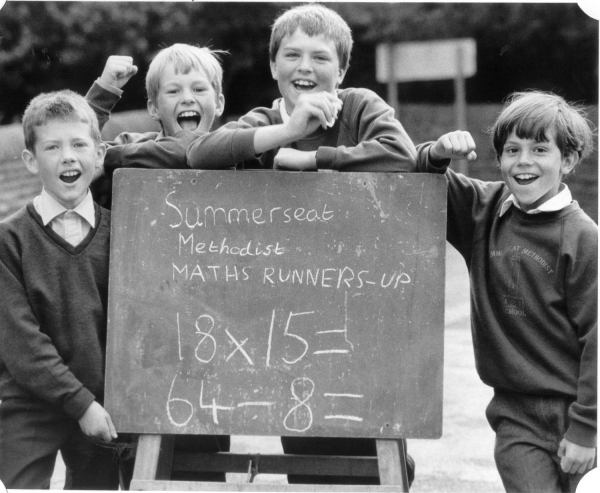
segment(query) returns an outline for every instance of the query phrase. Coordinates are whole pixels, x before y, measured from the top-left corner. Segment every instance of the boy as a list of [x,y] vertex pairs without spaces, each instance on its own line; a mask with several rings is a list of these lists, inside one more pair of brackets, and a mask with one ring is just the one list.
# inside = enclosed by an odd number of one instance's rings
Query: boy
[[23,125],[26,148],[21,155],[29,171],[40,176],[43,183],[43,192],[26,206],[0,224],[0,394],[0,478],[7,488],[48,489],[59,449],[67,467],[67,489],[119,489],[119,464],[112,447],[101,444],[116,439],[117,435],[110,417],[103,407],[110,218],[107,211],[94,204],[88,188],[97,169],[101,167],[105,152],[95,115],[82,96],[69,90],[39,95],[31,101],[24,114]]
[[[338,89],[348,68],[352,44],[350,28],[338,14],[322,5],[310,4],[296,7],[284,12],[273,24],[270,43],[271,72],[278,84],[282,98],[276,100],[271,108],[257,108],[241,118],[195,140],[188,149],[188,163],[192,168],[237,167],[242,169],[329,170],[347,171],[394,172],[415,170],[416,149],[400,123],[395,119],[393,110],[373,92],[365,89]],[[291,454],[376,456],[375,439],[353,438],[325,438],[281,437],[284,451]],[[289,483],[352,484],[379,484],[379,478],[311,475],[288,475]],[[414,478],[414,464],[409,457],[409,482]]]
[[[104,165],[104,173],[92,184],[92,191],[97,202],[106,208],[111,209],[112,175],[117,168],[154,168],[187,169],[186,149],[199,135],[210,130],[215,119],[223,113],[224,99],[222,92],[222,68],[216,56],[218,52],[185,44],[175,44],[160,51],[151,62],[146,79],[148,100],[147,105],[150,116],[160,123],[161,131],[144,133],[122,133],[112,142],[106,142],[108,147]],[[103,123],[108,119],[110,112],[122,93],[121,88],[137,70],[132,64],[131,58],[112,56],[108,60],[102,75],[93,85],[86,97]]]
[[468,132],[456,132],[442,136],[437,142],[419,146],[418,165],[421,171],[445,173],[448,179],[448,212],[447,239],[465,257],[471,281],[471,318],[477,370],[483,382],[493,387],[495,392],[486,412],[489,423],[496,434],[495,460],[506,491],[574,491],[583,474],[594,465],[597,422],[597,226],[572,199],[568,187],[560,181],[592,151],[592,132],[582,113],[555,94],[533,91],[513,94],[492,129],[493,143],[504,182],[482,182],[453,172],[448,166],[451,158],[475,157],[473,140]]
[[[106,208],[111,209],[112,189],[112,175],[117,168],[187,169],[186,150],[189,143],[210,130],[215,119],[222,114],[224,107],[224,97],[222,93],[222,69],[216,54],[220,52],[185,44],[175,44],[162,50],[152,59],[146,78],[149,116],[160,123],[161,131],[144,133],[122,133],[113,142],[106,142],[107,149],[103,172],[93,183],[91,188],[96,200]],[[106,122],[121,93],[121,88],[137,71],[130,57],[110,56],[101,76],[93,85],[86,97],[102,121]],[[175,449],[180,451],[211,452],[230,451],[230,436],[186,436],[180,435],[175,438]],[[190,474],[179,472],[172,475],[171,480],[225,481],[225,473],[214,473],[206,472]]]
[[395,119],[393,110],[374,93],[366,89],[338,89],[348,68],[352,44],[350,28],[338,14],[322,5],[308,4],[293,8],[283,13],[273,24],[270,43],[270,60],[272,76],[277,81],[282,98],[276,100],[271,108],[255,108],[238,121],[229,123],[193,142],[188,149],[188,162],[193,169],[220,166],[237,166],[243,168],[302,170],[328,169],[342,171],[399,172],[414,171],[416,152],[413,144],[400,123]]

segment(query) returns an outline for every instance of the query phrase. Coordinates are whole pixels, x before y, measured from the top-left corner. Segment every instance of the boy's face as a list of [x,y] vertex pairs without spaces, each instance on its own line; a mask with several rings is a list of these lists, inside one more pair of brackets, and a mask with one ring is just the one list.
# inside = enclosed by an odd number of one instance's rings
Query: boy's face
[[291,36],[286,35],[282,40],[274,62],[271,62],[271,69],[273,78],[278,81],[278,86],[289,114],[293,110],[300,95],[306,93],[324,91],[334,93],[343,80],[346,71],[341,69],[335,43],[323,35],[309,36],[299,27]]
[[176,73],[173,64],[167,64],[160,77],[159,88],[156,101],[148,100],[148,110],[153,119],[160,121],[166,136],[174,136],[180,129],[186,129],[200,133],[209,132],[213,124],[215,118],[222,114],[224,107],[224,95],[218,95],[204,71],[192,69],[188,74]]
[[89,124],[77,121],[52,120],[44,125],[35,128],[36,136],[34,151],[24,150],[22,156],[27,168],[33,173],[40,176],[46,191],[67,209],[73,209],[85,198],[90,184],[96,172],[102,165],[105,153],[105,145],[97,142],[92,138]]
[[520,139],[513,130],[505,142],[500,160],[500,169],[505,182],[523,210],[527,211],[536,208],[557,194],[563,176],[571,171],[578,161],[578,156],[575,152],[564,157],[556,143],[554,130],[546,132],[547,142],[538,142],[532,139]]

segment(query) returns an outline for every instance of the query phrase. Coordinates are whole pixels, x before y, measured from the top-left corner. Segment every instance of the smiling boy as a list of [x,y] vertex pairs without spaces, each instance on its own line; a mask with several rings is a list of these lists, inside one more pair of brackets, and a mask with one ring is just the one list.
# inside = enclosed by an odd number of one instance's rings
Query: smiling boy
[[[113,141],[108,142],[103,174],[93,183],[92,190],[95,200],[104,207],[111,209],[112,185],[112,176],[115,170],[121,168],[183,169],[189,168],[186,157],[187,146],[205,132],[209,132],[216,118],[222,114],[224,107],[224,97],[222,93],[222,69],[217,56],[217,51],[185,44],[175,44],[159,51],[150,64],[146,78],[146,88],[148,97],[147,108],[151,118],[160,123],[161,132],[134,133],[124,132]],[[109,57],[100,79],[96,81],[86,96],[103,124],[122,93],[121,88],[132,74],[130,57]],[[126,65],[123,59],[130,59]],[[116,65],[115,60],[123,62]]]
[[105,154],[95,114],[81,95],[69,91],[41,94],[33,99],[25,111],[23,122],[26,148],[22,156],[28,170],[42,178],[43,192],[26,206],[0,224],[0,388],[0,478],[7,488],[48,489],[59,449],[67,467],[67,487],[74,489],[119,489],[119,464],[112,448],[95,443],[89,437],[108,442],[118,438],[110,417],[103,407],[107,307],[110,213],[93,203],[88,187]]
[[337,13],[319,4],[306,4],[287,10],[274,23],[269,47],[271,72],[278,85],[282,97],[274,101],[272,108],[256,108],[235,122],[231,122],[193,142],[188,149],[188,163],[193,168],[237,166],[252,169],[321,170],[387,172],[414,171],[416,150],[401,124],[394,116],[394,110],[372,91],[360,88],[339,89],[349,66],[352,41],[351,29]]
[[592,131],[582,112],[554,94],[532,91],[513,94],[492,129],[491,135],[504,182],[482,182],[453,172],[448,166],[452,158],[474,157],[474,141],[468,132],[454,132],[443,136],[435,142],[419,146],[418,166],[421,171],[445,173],[448,179],[448,211],[447,240],[466,258],[471,284],[471,320],[477,370],[483,382],[494,388],[494,396],[486,411],[488,421],[496,434],[495,457],[498,470],[507,491],[574,492],[583,474],[595,464],[597,427],[597,260],[598,228],[573,199],[567,186],[562,181],[592,150]]

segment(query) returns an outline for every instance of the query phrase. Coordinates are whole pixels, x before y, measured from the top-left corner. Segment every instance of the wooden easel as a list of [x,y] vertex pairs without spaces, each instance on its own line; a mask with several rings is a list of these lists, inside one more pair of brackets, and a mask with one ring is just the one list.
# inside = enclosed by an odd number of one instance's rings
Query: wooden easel
[[[377,457],[351,457],[329,456],[243,454],[227,453],[174,453],[174,436],[143,434],[139,439],[134,471],[130,490],[224,491],[342,491],[409,492],[406,459],[405,439],[377,440]],[[348,485],[288,485],[254,484],[250,482],[257,473],[284,474],[302,474],[364,476],[380,476],[381,486]],[[170,481],[171,471],[200,471],[248,473],[248,483],[231,483],[176,481]]]

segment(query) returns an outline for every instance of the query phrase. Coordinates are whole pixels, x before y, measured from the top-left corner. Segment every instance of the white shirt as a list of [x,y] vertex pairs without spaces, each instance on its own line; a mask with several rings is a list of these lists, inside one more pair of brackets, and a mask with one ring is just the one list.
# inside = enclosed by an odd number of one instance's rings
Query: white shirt
[[93,199],[89,190],[83,201],[73,209],[67,209],[43,189],[41,194],[34,199],[33,203],[35,209],[41,217],[44,225],[50,224],[53,231],[72,245],[77,246],[87,235],[91,228],[95,228],[95,213]]
[[[529,214],[535,214],[543,212],[549,212],[558,211],[563,209],[572,203],[572,195],[567,185],[563,183],[561,183],[558,193],[536,208],[525,212]],[[504,215],[509,208],[513,205],[520,209],[522,209],[512,193],[503,203],[499,214],[500,216]]]

